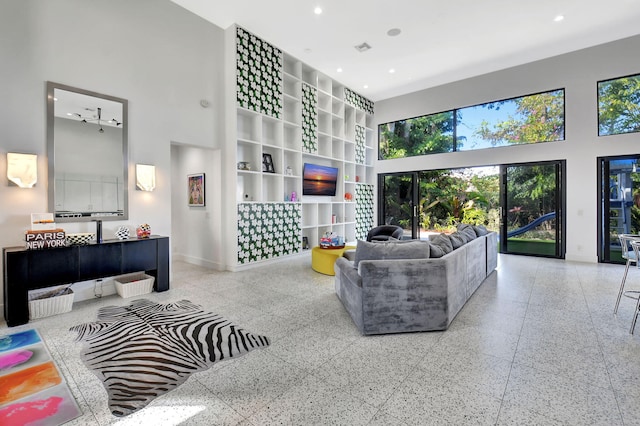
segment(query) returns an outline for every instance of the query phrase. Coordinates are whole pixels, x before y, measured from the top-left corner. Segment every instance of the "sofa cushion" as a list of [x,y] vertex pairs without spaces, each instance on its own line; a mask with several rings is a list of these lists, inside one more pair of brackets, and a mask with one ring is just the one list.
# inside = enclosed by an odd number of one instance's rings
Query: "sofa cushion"
[[477,225],[479,226],[473,226],[473,228],[475,232],[478,237],[487,235],[489,231],[487,230],[485,226],[481,225]]
[[430,248],[430,257],[434,258],[438,258],[444,256],[444,255],[453,251],[453,247],[451,241],[447,235],[442,233],[434,236],[429,236]]
[[454,250],[458,249],[469,241],[468,237],[464,234],[460,232],[456,231],[449,235],[448,236],[451,242],[453,249]]
[[355,256],[354,266],[358,267],[360,261],[365,260],[407,259],[424,259],[429,258],[430,252],[429,244],[424,242],[411,240],[407,241],[369,242],[358,240]]
[[355,254],[356,250],[354,249],[348,249],[343,252],[343,257],[344,257],[350,261],[353,262],[355,259]]
[[471,225],[462,223],[457,225],[457,231],[467,236],[468,242],[473,240],[479,236],[474,229],[475,228]]

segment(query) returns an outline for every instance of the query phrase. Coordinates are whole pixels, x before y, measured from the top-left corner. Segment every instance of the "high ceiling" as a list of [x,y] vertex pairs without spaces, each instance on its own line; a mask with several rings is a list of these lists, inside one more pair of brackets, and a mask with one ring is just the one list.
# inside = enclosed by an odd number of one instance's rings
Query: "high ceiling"
[[[446,1],[422,0],[244,0],[222,1],[200,0],[171,0],[224,29],[236,23],[298,59],[374,101],[383,99],[493,71],[640,34],[640,0],[468,0]],[[353,46],[368,43],[372,49],[361,53]],[[401,29],[400,34],[392,37],[386,33],[393,28]],[[323,9],[321,14],[314,14],[315,7]],[[560,14],[564,19],[555,21]]]

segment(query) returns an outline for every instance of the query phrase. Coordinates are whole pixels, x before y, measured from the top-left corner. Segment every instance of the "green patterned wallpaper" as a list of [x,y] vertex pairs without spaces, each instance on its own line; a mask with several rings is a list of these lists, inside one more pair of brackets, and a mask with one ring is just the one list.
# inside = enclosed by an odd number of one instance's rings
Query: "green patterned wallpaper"
[[237,258],[238,264],[243,264],[270,259],[291,254],[298,253],[301,249],[302,242],[301,233],[301,217],[302,207],[300,203],[242,203],[237,205],[238,231],[238,249]]
[[345,87],[344,90],[344,94],[345,102],[353,106],[370,114],[374,114],[374,102],[363,97],[350,89]]
[[373,185],[367,184],[357,184],[355,190],[356,214],[356,240],[366,240],[367,232],[373,227],[374,221],[374,190]]
[[317,131],[318,127],[317,108],[317,89],[303,82],[302,87],[302,151],[309,153],[318,153],[318,140]]
[[249,32],[237,26],[236,48],[237,72],[237,102],[239,106],[248,109],[277,118],[282,117],[283,105],[283,52]]
[[355,126],[355,140],[356,144],[355,149],[355,162],[359,164],[365,164],[366,158],[366,143],[365,128],[357,124]]

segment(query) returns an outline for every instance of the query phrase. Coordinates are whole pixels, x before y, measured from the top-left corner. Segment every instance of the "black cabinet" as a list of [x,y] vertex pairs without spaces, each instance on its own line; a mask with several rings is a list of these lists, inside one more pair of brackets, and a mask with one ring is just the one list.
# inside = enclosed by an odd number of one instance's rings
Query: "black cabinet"
[[9,327],[27,323],[29,318],[27,294],[29,290],[141,271],[155,277],[154,286],[155,291],[161,292],[169,289],[169,237],[152,236],[148,239],[112,240],[97,244],[38,250],[27,250],[21,247],[3,248],[4,264],[4,315]]

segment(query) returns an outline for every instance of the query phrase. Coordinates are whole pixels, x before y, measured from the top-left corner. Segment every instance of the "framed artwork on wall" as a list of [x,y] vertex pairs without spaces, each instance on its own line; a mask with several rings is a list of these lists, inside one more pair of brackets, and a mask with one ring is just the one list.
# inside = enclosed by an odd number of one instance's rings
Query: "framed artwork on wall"
[[200,207],[205,206],[205,174],[203,173],[194,174],[188,175],[188,205],[191,206]]
[[274,173],[275,173],[275,170],[271,154],[263,153],[263,172]]

